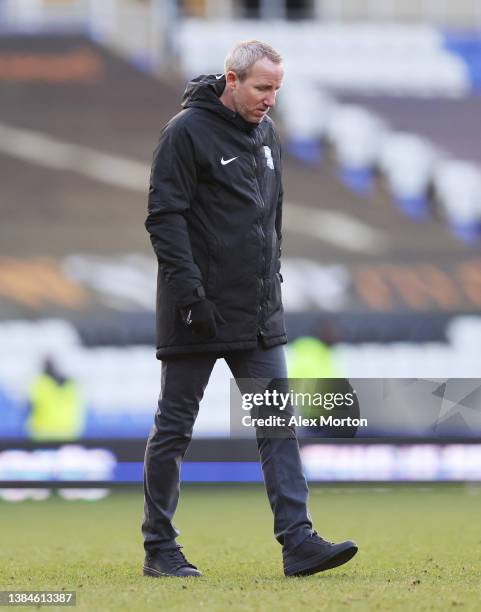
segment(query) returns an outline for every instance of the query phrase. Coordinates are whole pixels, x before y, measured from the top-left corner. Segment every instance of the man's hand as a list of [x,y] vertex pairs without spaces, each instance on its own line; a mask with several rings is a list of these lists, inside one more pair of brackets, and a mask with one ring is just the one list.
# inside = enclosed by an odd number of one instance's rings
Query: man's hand
[[194,332],[204,340],[209,340],[215,338],[217,331],[217,325],[225,324],[226,322],[218,311],[214,303],[206,299],[204,299],[188,306],[182,309],[183,318],[184,322],[187,326],[191,327]]

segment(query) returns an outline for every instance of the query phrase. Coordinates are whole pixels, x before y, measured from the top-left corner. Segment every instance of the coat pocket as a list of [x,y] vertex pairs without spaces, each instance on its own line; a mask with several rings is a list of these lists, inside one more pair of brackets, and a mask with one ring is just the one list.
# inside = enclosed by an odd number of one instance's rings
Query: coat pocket
[[282,277],[280,273],[276,272],[273,277],[271,283],[269,305],[269,313],[271,314],[279,310],[283,311],[282,300],[282,288],[281,290]]

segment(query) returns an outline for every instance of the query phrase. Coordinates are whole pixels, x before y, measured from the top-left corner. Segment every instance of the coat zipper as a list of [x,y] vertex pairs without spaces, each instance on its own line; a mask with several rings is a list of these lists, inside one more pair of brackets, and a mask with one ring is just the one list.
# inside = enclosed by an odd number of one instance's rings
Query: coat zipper
[[257,331],[258,335],[263,336],[264,332],[262,328],[263,322],[263,318],[262,311],[265,306],[266,301],[265,296],[265,286],[266,264],[267,260],[266,255],[266,237],[262,223],[265,212],[265,204],[260,189],[259,180],[257,172],[258,165],[256,159],[256,155],[257,145],[255,137],[251,137],[254,144],[253,158],[255,174],[255,182],[257,190],[258,199],[262,213],[262,217],[258,222],[262,243],[262,255],[263,259],[262,274],[260,280],[260,300],[258,310],[258,327]]

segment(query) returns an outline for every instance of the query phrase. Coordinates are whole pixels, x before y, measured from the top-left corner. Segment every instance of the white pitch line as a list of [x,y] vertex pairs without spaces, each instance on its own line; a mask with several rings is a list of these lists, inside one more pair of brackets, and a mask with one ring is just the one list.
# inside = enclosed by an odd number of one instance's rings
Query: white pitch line
[[117,187],[146,192],[148,186],[149,168],[146,164],[121,156],[100,152],[92,148],[61,141],[42,133],[26,129],[13,127],[0,123],[0,152],[36,164],[53,169],[70,171]]
[[383,232],[373,228],[355,217],[341,212],[314,208],[302,205],[285,202],[283,208],[283,227],[289,230],[348,251],[377,254],[384,252],[388,246],[388,240]]
[[[13,127],[0,122],[0,152],[16,158],[52,169],[70,171],[113,186],[146,193],[150,169],[148,165],[132,159],[104,152],[88,147],[62,141],[40,132],[22,128]],[[379,253],[384,251],[388,245],[384,233],[347,214],[335,211],[321,210],[293,203],[285,203],[283,210],[283,222],[286,229],[319,241],[350,251],[368,253]]]

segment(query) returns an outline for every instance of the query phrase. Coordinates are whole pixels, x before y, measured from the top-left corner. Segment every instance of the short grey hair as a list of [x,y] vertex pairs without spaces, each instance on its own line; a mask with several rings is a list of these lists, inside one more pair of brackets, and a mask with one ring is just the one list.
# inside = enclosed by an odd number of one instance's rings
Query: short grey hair
[[235,72],[242,82],[247,76],[252,66],[259,60],[265,57],[275,64],[280,64],[283,60],[279,53],[268,44],[255,40],[250,40],[237,43],[225,58],[224,69],[225,75],[230,70]]

